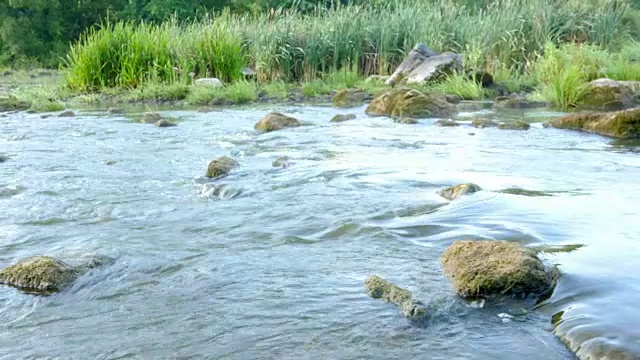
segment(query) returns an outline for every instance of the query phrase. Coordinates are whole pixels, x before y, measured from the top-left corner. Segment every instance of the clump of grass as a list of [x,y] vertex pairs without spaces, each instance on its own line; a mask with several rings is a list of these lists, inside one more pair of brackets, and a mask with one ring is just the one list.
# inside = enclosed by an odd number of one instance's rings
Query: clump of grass
[[225,98],[226,96],[225,92],[223,87],[197,86],[195,86],[190,89],[190,91],[185,100],[186,103],[192,105],[207,105],[216,99]]
[[278,80],[276,81],[267,83],[261,86],[261,89],[268,97],[276,99],[285,99],[289,96],[290,90],[290,86],[282,80]]
[[20,87],[12,92],[12,96],[18,101],[24,104],[30,104],[29,109],[39,112],[51,112],[63,110],[66,108],[63,100],[67,94],[58,87],[48,86],[41,87]]
[[126,97],[129,100],[136,101],[147,100],[164,101],[183,100],[188,96],[191,86],[179,83],[166,84],[155,83],[150,83],[131,90]]
[[304,82],[301,86],[301,91],[304,96],[309,97],[313,97],[330,94],[332,89],[331,89],[324,80],[316,79],[308,82]]
[[223,88],[225,96],[229,99],[235,103],[245,103],[254,101],[258,98],[259,92],[258,86],[255,82],[247,81],[239,81]]
[[446,80],[429,87],[429,89],[440,93],[457,95],[464,100],[481,100],[485,95],[485,91],[481,84],[463,73],[455,72],[444,79]]
[[221,87],[205,86],[192,86],[189,93],[186,98],[186,103],[193,105],[207,105],[222,99],[238,104],[256,101],[260,93],[258,86],[255,82],[245,81],[239,81],[232,84]]

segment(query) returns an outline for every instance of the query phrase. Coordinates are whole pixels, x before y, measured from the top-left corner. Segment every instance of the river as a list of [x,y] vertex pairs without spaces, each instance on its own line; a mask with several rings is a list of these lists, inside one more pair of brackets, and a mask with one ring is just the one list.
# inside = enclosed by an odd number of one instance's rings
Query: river
[[[562,319],[557,330],[593,353],[618,351],[640,359],[640,264],[640,210],[640,146],[590,134],[542,127],[542,121],[561,114],[545,110],[494,112],[489,105],[455,116],[466,125],[455,127],[434,126],[435,119],[423,119],[417,124],[398,124],[385,117],[366,117],[363,106],[342,111],[324,106],[265,105],[227,108],[204,114],[188,109],[158,108],[164,115],[179,119],[178,127],[158,128],[98,109],[79,109],[76,118],[42,118],[36,114],[16,113],[0,119],[0,152],[10,158],[0,165],[0,268],[32,255],[51,255],[73,264],[87,255],[111,256],[115,263],[86,273],[62,293],[45,297],[24,294],[9,287],[0,287],[0,358],[118,359],[123,358],[306,359],[573,359],[577,358],[553,333],[552,315]],[[537,307],[516,301],[491,305],[465,302],[455,296],[439,265],[439,256],[453,240],[470,238],[512,240],[528,245],[585,244],[574,252],[543,255],[545,262],[558,265],[563,274],[552,296]],[[366,275],[379,275],[409,290],[429,308],[429,320],[420,326],[408,322],[394,305],[366,296],[363,284]],[[299,118],[304,126],[262,134],[253,130],[253,124],[272,110]],[[530,131],[475,129],[467,124],[475,116],[509,119],[524,118],[533,123]],[[241,164],[228,177],[212,182],[203,177],[209,161],[220,156],[231,156]],[[484,190],[450,203],[436,194],[438,189],[464,182],[476,183]],[[500,192],[510,187],[543,192],[549,196],[526,196]],[[357,119],[341,123],[328,122],[337,113],[356,113]],[[280,156],[290,157],[289,167],[276,169],[271,163]]]

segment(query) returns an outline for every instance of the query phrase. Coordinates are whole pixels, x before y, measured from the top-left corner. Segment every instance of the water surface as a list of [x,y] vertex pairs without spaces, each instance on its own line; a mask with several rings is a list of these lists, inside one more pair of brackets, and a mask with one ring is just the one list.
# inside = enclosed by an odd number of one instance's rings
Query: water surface
[[[552,315],[563,312],[559,330],[588,346],[640,355],[640,312],[635,310],[640,296],[640,224],[638,220],[640,161],[635,143],[615,142],[600,136],[541,127],[542,120],[559,114],[550,112],[494,113],[488,109],[457,115],[464,123],[479,115],[505,120],[521,116],[533,122],[529,131],[434,126],[435,119],[424,119],[415,125],[393,123],[389,118],[367,118],[362,107],[342,111],[322,106],[264,106],[226,109],[204,114],[188,110],[164,109],[163,114],[179,119],[178,127],[158,128],[98,110],[80,111],[78,118],[47,118],[21,113],[0,119],[0,151],[10,158],[0,165],[0,267],[26,257],[45,253],[75,264],[88,254],[114,257],[115,263],[83,275],[71,288],[51,297],[36,297],[0,286],[0,357],[5,358],[132,358],[301,359],[305,358],[376,359],[414,358],[447,359],[572,359],[576,357],[553,334]],[[533,312],[530,303],[511,302],[480,308],[456,298],[439,266],[439,255],[452,241],[465,238],[504,239],[531,245],[586,244],[576,251],[545,256],[547,263],[559,265],[563,275],[552,297]],[[428,322],[420,327],[409,323],[394,306],[366,296],[362,281],[374,273],[410,290],[431,309]],[[254,132],[253,124],[270,111],[280,111],[299,118],[304,126],[265,134]],[[227,177],[212,183],[203,177],[208,161],[226,154],[242,165]],[[435,194],[439,188],[472,181],[485,190],[450,203]],[[524,196],[499,192],[510,187],[543,192],[552,196]],[[340,123],[328,123],[338,113],[355,113],[358,119]],[[288,168],[272,168],[273,159],[285,155],[291,158]]]

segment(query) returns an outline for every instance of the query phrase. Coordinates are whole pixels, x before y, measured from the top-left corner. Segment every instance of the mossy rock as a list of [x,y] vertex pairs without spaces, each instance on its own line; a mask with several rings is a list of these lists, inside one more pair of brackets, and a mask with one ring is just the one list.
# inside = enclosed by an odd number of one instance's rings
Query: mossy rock
[[453,120],[447,119],[440,119],[442,120],[437,120],[435,123],[435,125],[443,127],[453,127],[460,126],[460,123],[457,122]]
[[275,167],[279,167],[286,168],[290,165],[289,161],[291,159],[287,156],[281,156],[272,162],[272,166]]
[[513,122],[500,123],[498,126],[499,129],[506,130],[526,130],[530,129],[530,125],[528,122],[521,120],[511,121]]
[[581,101],[580,107],[584,109],[590,109],[606,111],[620,110],[632,105],[633,103],[632,95],[627,87],[623,86],[620,82],[611,79],[601,78],[602,79],[597,79],[589,83],[586,94]]
[[451,280],[453,288],[458,295],[465,298],[490,297],[505,295],[524,296],[532,295],[539,296],[547,293],[553,290],[558,274],[555,268],[547,269],[533,250],[529,249],[518,243],[506,241],[462,240],[453,243],[445,250],[441,257],[441,263],[444,274]]
[[58,113],[58,117],[74,117],[76,116],[75,112],[71,111],[72,110],[68,110],[63,112],[59,114]]
[[172,127],[177,126],[177,124],[173,122],[163,119],[160,120],[155,123],[156,128],[157,127]]
[[619,139],[631,139],[640,138],[640,108],[635,108],[614,112],[582,112],[571,114],[549,121],[544,124],[545,127],[552,127],[560,129],[568,129],[588,132]]
[[477,128],[497,127],[498,123],[490,119],[482,118],[477,118],[472,120],[471,125]]
[[7,285],[18,288],[26,292],[41,293],[50,293],[60,291],[73,282],[79,274],[79,270],[74,268],[63,262],[54,258],[46,256],[37,256],[28,258],[0,271],[0,284]]
[[352,114],[337,114],[329,121],[332,122],[342,122],[350,120],[356,119],[356,115]]
[[467,194],[471,194],[482,190],[480,186],[472,183],[467,183],[465,184],[461,184],[443,189],[438,191],[437,193],[444,198],[451,201],[455,200]]
[[150,124],[154,124],[161,120],[162,120],[163,116],[159,113],[153,112],[149,112],[142,115],[141,122],[143,123]]
[[229,157],[225,156],[212,160],[209,164],[205,176],[211,178],[220,178],[228,175],[230,171],[234,168],[238,166],[238,163],[233,159]]
[[26,101],[22,101],[11,97],[0,97],[0,112],[13,111],[18,111],[27,110],[31,107],[31,103]]
[[523,109],[540,108],[545,107],[549,104],[543,102],[533,101],[527,99],[522,97],[497,97],[494,104],[494,108],[501,109]]
[[254,129],[259,131],[266,132],[274,131],[289,127],[299,127],[300,125],[299,121],[296,119],[277,112],[273,112],[268,114],[262,119],[254,125]]
[[360,106],[366,101],[371,99],[371,95],[359,89],[342,89],[335,94],[333,98],[333,106],[337,108],[344,108]]
[[368,296],[377,299],[381,299],[386,302],[391,303],[399,307],[405,317],[411,320],[422,320],[427,314],[427,309],[422,303],[414,300],[410,291],[399,287],[378,276],[368,276],[365,280],[365,290]]
[[397,88],[380,95],[374,99],[365,111],[367,115],[376,116],[403,117],[403,116],[417,118],[444,116],[448,116],[454,114],[456,110],[455,106],[449,103],[444,95],[432,93],[426,94],[414,89],[406,88]]

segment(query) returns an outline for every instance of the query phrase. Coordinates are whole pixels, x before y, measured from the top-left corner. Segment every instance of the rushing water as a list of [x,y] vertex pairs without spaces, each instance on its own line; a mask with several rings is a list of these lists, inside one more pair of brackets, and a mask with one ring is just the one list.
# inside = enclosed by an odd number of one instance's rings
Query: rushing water
[[[534,123],[529,131],[434,126],[434,118],[410,125],[364,116],[364,107],[343,111],[321,106],[266,106],[222,110],[210,113],[166,109],[163,114],[180,119],[179,127],[158,128],[102,111],[81,111],[77,118],[47,118],[21,113],[0,118],[0,151],[10,158],[0,165],[0,267],[39,253],[54,256],[73,264],[90,255],[107,255],[116,262],[85,274],[63,292],[47,298],[27,295],[8,287],[0,287],[0,357],[4,358],[95,358],[354,359],[575,359],[575,355],[553,334],[552,314],[563,314],[557,330],[585,348],[640,354],[640,312],[636,310],[640,294],[640,223],[638,219],[640,157],[635,146],[594,135],[542,127],[541,121],[557,112],[493,113],[489,108],[457,116],[465,122],[478,115],[505,119],[523,116]],[[516,302],[480,307],[456,298],[439,266],[439,256],[451,241],[469,238],[506,239],[530,245],[586,244],[576,251],[544,256],[546,262],[558,264],[563,274],[552,297],[538,307]],[[366,296],[362,280],[374,273],[412,291],[431,310],[428,322],[419,326],[408,322],[395,306]],[[299,118],[304,126],[263,134],[253,131],[254,123],[273,109]],[[209,182],[203,176],[209,159],[229,155],[242,165],[223,180]],[[436,195],[437,189],[463,182],[475,182],[485,190],[450,203]],[[499,192],[512,187],[545,192],[550,196],[533,197]],[[327,121],[338,112],[356,114],[359,118],[339,124]],[[284,154],[292,159],[288,168],[272,168],[272,161]]]

